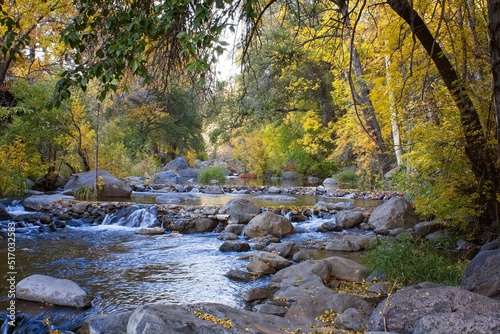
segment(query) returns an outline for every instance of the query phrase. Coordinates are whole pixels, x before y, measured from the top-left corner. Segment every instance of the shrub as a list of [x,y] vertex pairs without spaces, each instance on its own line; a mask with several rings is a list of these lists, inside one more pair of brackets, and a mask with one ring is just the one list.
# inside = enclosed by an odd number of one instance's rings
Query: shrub
[[340,186],[348,188],[356,188],[358,185],[358,175],[357,175],[355,170],[351,169],[346,169],[332,176],[338,182]]
[[200,184],[210,184],[212,180],[216,180],[220,183],[224,183],[225,179],[225,170],[223,167],[219,166],[215,166],[213,167],[208,167],[201,170],[198,176],[198,180]]
[[94,187],[90,186],[86,186],[78,189],[74,192],[75,197],[79,200],[88,201],[94,199]]
[[400,240],[389,238],[385,240],[380,244],[368,250],[363,256],[363,262],[369,267],[375,270],[383,272],[391,281],[395,281],[403,285],[411,285],[427,281],[449,285],[458,286],[466,266],[465,263],[454,259],[444,252],[439,253],[433,248],[424,242],[420,243],[412,243],[409,237],[405,237]]

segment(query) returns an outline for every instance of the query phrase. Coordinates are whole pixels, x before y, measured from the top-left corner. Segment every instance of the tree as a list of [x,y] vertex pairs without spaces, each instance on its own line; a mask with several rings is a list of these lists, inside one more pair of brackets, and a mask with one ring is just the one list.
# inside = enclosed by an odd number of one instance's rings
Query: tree
[[[160,89],[166,89],[171,75],[178,73],[185,69],[194,76],[198,73],[203,77],[210,64],[222,53],[225,43],[219,40],[220,35],[236,6],[220,0],[195,2],[187,0],[158,2],[151,0],[118,1],[110,0],[100,1],[82,0],[70,25],[62,31],[62,41],[71,48],[70,56],[76,64],[64,72],[56,90],[55,105],[71,95],[70,87],[78,86],[85,90],[90,80],[95,79],[102,85],[99,99],[103,100],[108,92],[117,90],[120,83],[127,73],[141,77],[148,81],[154,80]],[[125,87],[126,92],[131,87]]]
[[[18,1],[0,0],[0,43],[1,47],[0,62],[0,86],[4,85],[8,75],[16,72],[12,68],[14,64],[20,73],[28,74],[34,70],[41,70],[51,72],[51,68],[44,68],[44,65],[49,65],[53,63],[59,64],[62,62],[60,56],[59,32],[66,23],[73,11],[71,3],[65,0],[52,0],[44,1],[22,0]],[[41,66],[33,66],[35,62],[45,63]]]
[[500,216],[500,204],[498,196],[500,192],[500,177],[497,167],[497,158],[491,147],[477,111],[467,89],[467,82],[461,79],[444,51],[416,10],[405,0],[389,0],[388,4],[409,26],[426,51],[433,62],[453,99],[460,114],[462,130],[465,138],[464,150],[476,179],[477,185],[477,191],[480,195],[486,217],[486,223],[498,220]]
[[488,0],[489,23],[490,43],[491,65],[493,80],[493,98],[496,123],[496,136],[499,154],[500,154],[500,1],[496,0]]

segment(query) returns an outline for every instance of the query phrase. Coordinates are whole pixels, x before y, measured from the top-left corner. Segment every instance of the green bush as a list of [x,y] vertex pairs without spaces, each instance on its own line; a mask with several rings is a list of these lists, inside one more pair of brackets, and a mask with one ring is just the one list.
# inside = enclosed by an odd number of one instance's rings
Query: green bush
[[368,250],[362,257],[364,264],[373,269],[382,272],[387,276],[389,280],[394,281],[406,286],[427,281],[449,285],[456,286],[460,285],[460,281],[465,269],[466,264],[453,258],[444,252],[439,253],[424,242],[420,243],[412,243],[409,237],[405,237],[400,240],[389,238],[385,240],[380,244]]
[[198,180],[200,184],[210,184],[212,180],[216,180],[220,183],[224,183],[225,181],[225,168],[224,168],[220,166],[214,166],[212,167],[208,167],[201,170],[198,176]]
[[351,169],[347,169],[333,175],[333,178],[338,182],[341,187],[350,188],[356,188],[358,185],[358,175],[357,175],[355,170]]
[[85,186],[75,190],[74,194],[75,196],[78,200],[87,201],[94,199],[94,187],[90,186]]

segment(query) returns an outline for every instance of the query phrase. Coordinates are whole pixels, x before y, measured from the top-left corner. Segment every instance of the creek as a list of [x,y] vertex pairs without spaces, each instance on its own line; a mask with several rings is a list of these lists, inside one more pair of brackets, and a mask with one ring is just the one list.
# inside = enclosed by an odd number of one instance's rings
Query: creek
[[[202,302],[216,302],[239,308],[248,307],[241,297],[250,287],[267,285],[268,277],[248,283],[231,280],[224,275],[230,270],[237,269],[245,270],[248,261],[239,259],[247,253],[220,252],[219,248],[223,241],[217,239],[218,233],[184,234],[169,233],[161,235],[135,235],[136,228],[118,225],[139,226],[150,217],[140,212],[130,216],[126,222],[96,225],[71,226],[48,233],[39,233],[36,226],[24,228],[24,233],[16,234],[16,263],[17,281],[32,274],[43,274],[72,280],[77,283],[93,297],[92,308],[79,313],[108,313],[132,310],[138,305],[156,302],[175,304]],[[294,223],[298,234],[282,241],[292,240],[301,245],[310,240],[326,240],[336,233],[319,233],[314,230],[323,223],[321,219],[313,217],[309,221]],[[16,311],[35,316],[45,311],[51,314],[59,312],[75,312],[63,308],[16,300]],[[228,195],[200,196],[200,204],[222,205],[235,197]],[[0,308],[4,311],[8,305],[8,287],[3,283],[0,289]],[[319,251],[312,251],[311,256],[319,258],[339,254],[356,259],[357,255],[349,253],[325,254]],[[380,203],[376,201],[357,201],[354,206],[370,207]],[[317,198],[299,198],[300,205],[313,205]],[[23,214],[24,208],[18,205],[7,209],[12,214]],[[7,257],[3,256],[0,262],[4,273],[8,272],[7,267]],[[271,206],[285,204],[265,201],[256,205]],[[333,201],[346,201],[346,199],[329,199]],[[141,202],[149,202],[144,195]],[[6,240],[0,242],[5,249]],[[113,221],[112,217],[108,217],[107,221]]]

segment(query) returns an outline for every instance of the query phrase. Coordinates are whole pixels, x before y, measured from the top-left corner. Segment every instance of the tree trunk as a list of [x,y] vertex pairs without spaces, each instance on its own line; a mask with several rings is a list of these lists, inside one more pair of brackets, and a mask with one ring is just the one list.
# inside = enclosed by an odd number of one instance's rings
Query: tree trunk
[[450,61],[422,19],[407,0],[387,0],[390,7],[404,20],[408,23],[415,36],[420,42],[434,63],[454,101],[460,113],[461,125],[465,139],[465,153],[469,161],[477,182],[480,201],[489,222],[496,220],[500,217],[500,204],[497,199],[497,195],[500,191],[500,178],[496,166],[495,156],[487,141],[486,135],[482,127],[479,116],[466,89],[465,82],[459,78]]
[[397,112],[396,107],[394,103],[394,95],[391,86],[391,76],[389,68],[390,66],[390,61],[389,56],[386,55],[385,58],[386,82],[388,90],[389,107],[391,115],[390,119],[392,131],[393,142],[397,165],[398,167],[402,166],[403,162],[403,152],[401,144],[400,127],[397,118]]
[[374,107],[369,95],[369,88],[363,80],[363,71],[360,59],[356,49],[351,40],[351,36],[353,31],[349,18],[349,14],[346,0],[340,0],[338,3],[344,22],[344,27],[347,32],[345,38],[348,44],[351,58],[352,66],[356,80],[357,88],[360,92],[358,93],[349,74],[347,78],[351,87],[351,92],[353,96],[353,102],[360,105],[361,111],[365,124],[364,126],[367,133],[374,141],[376,146],[378,161],[382,174],[385,174],[392,169],[392,165],[390,156],[388,152],[387,147],[383,138],[381,129],[376,116]]
[[490,43],[491,60],[493,80],[493,96],[494,108],[496,123],[496,136],[498,148],[498,152],[500,153],[500,0],[488,0],[489,23]]

